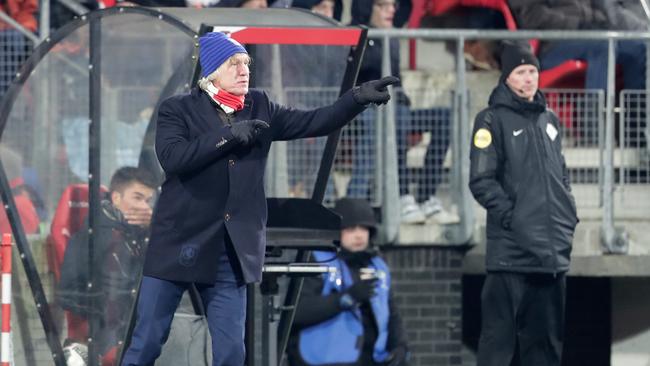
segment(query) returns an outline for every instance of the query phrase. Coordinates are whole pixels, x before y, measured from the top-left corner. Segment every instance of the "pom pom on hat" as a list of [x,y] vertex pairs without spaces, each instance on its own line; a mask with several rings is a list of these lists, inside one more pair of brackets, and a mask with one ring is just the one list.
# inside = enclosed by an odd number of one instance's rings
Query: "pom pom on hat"
[[206,77],[212,73],[227,60],[234,55],[238,53],[243,53],[247,54],[246,50],[240,43],[221,32],[210,32],[199,38],[199,59],[201,67],[201,76]]

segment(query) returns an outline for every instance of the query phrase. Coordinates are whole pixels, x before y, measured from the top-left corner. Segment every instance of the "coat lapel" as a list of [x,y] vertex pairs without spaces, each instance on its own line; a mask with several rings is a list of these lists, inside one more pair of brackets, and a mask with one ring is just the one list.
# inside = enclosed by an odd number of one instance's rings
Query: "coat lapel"
[[234,123],[235,123],[246,120],[250,120],[251,118],[253,104],[253,100],[250,95],[250,93],[247,93],[245,97],[244,104],[244,109],[238,112],[235,112],[235,118]]
[[220,128],[225,125],[225,122],[221,120],[217,111],[217,106],[212,102],[207,94],[198,88],[196,88],[191,91],[195,97],[195,107],[194,109],[196,113],[201,120],[204,127],[205,125],[206,130],[212,130]]

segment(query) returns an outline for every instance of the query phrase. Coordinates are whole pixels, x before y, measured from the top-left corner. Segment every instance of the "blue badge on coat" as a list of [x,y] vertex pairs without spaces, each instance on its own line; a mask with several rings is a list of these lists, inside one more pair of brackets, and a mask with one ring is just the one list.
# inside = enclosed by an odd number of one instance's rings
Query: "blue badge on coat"
[[195,265],[198,255],[198,246],[194,244],[188,244],[182,246],[179,257],[179,263],[183,266],[189,267]]

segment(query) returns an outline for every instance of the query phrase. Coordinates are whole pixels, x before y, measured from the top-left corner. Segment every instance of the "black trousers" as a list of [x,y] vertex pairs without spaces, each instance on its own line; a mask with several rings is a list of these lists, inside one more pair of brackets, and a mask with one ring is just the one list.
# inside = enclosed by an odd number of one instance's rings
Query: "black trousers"
[[564,317],[566,282],[564,274],[554,276],[549,274],[529,274],[497,272],[499,273],[488,273],[482,291],[482,325],[477,360],[477,366],[560,366],[564,333]]

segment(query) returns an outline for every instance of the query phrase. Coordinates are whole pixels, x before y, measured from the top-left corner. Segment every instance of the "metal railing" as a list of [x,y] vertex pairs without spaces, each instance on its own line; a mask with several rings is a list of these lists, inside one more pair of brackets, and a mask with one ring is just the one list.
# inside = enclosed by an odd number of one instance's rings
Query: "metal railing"
[[[507,31],[396,29],[388,30],[370,29],[369,38],[382,39],[386,45],[391,38],[416,38],[422,40],[450,40],[456,43],[455,86],[450,92],[450,104],[436,108],[407,110],[391,99],[386,107],[368,110],[344,130],[338,159],[335,165],[334,176],[327,189],[326,202],[331,202],[335,197],[346,195],[366,198],[382,209],[382,241],[395,242],[399,232],[399,198],[407,191],[423,201],[443,183],[450,188],[448,199],[459,215],[460,223],[446,227],[448,243],[462,244],[469,241],[474,224],[473,201],[467,189],[469,133],[471,126],[470,104],[465,63],[461,47],[466,40],[482,39],[493,40],[513,39],[574,40],[608,40],[608,60],[614,60],[615,40],[649,40],[650,33],[621,32]],[[615,106],[614,62],[609,62],[607,90],[547,90],[548,101],[568,129],[564,136],[568,162],[574,183],[598,185],[598,201],[589,194],[577,198],[582,207],[602,208],[603,245],[606,251],[617,252],[617,243],[624,246],[614,227],[614,207],[616,183],[624,200],[621,209],[639,202],[623,194],[644,183],[647,172],[647,124],[644,120],[647,94],[643,91],[628,91],[621,93],[619,109]],[[320,138],[288,143],[288,194],[305,197],[309,195],[315,178],[314,163],[324,146]],[[336,89],[285,89],[287,103],[310,108],[333,101],[336,96]],[[11,37],[0,40],[16,51],[3,54],[4,58],[26,58],[38,36],[18,27]],[[0,93],[14,77],[20,64],[6,61],[0,72]],[[415,99],[429,99],[430,90],[406,90],[405,94]],[[421,159],[431,159],[432,152],[436,161],[443,155],[447,155],[447,165],[435,164],[432,168]],[[391,67],[388,48],[384,49],[382,68],[387,75]],[[415,147],[408,145],[417,140],[418,135],[432,141]]]
[[[597,180],[600,193],[599,205],[602,210],[601,237],[604,251],[610,253],[625,252],[627,247],[626,236],[623,231],[615,228],[614,212],[615,188],[615,169],[619,169],[619,175],[627,180],[620,179],[628,190],[632,177],[631,172],[647,174],[647,163],[634,170],[618,168],[614,153],[615,145],[616,116],[623,122],[623,127],[633,122],[633,113],[639,107],[632,107],[617,109],[615,105],[615,49],[617,41],[628,40],[641,40],[647,42],[650,38],[650,32],[554,31],[506,31],[421,29],[417,30],[405,29],[370,29],[369,38],[382,39],[384,44],[388,44],[391,38],[415,38],[421,40],[450,40],[456,43],[455,91],[458,123],[454,123],[452,130],[451,150],[454,164],[452,171],[452,186],[455,190],[461,223],[456,228],[455,235],[447,235],[451,242],[460,243],[468,241],[474,224],[471,197],[466,189],[468,180],[468,144],[470,121],[465,64],[462,52],[465,40],[527,40],[531,39],[550,40],[606,40],[608,53],[607,90],[594,92],[580,91],[581,96],[548,91],[553,95],[551,103],[562,103],[577,110],[582,117],[576,126],[572,120],[574,115],[567,119],[566,111],[560,113],[563,122],[573,127],[567,139],[569,143],[578,144],[574,147],[589,146],[596,148],[599,162],[597,172],[591,174],[590,180]],[[384,195],[382,205],[396,202],[396,187],[386,188],[393,193]],[[390,70],[390,59],[388,52],[384,52],[383,63],[384,75]],[[395,121],[389,113],[385,126],[386,131],[395,131]],[[640,137],[635,154],[646,157],[647,151],[642,153],[645,142],[641,142]],[[578,180],[585,179],[589,174],[586,169],[577,168]],[[636,118],[638,126],[632,129],[641,130],[648,127],[644,119]],[[636,93],[622,94],[623,101],[630,101]],[[394,221],[388,220],[383,224],[397,226]],[[383,229],[391,234],[395,231],[395,227]],[[397,169],[387,162],[384,169]],[[564,103],[562,99],[581,99]],[[647,86],[650,74],[645,74]],[[581,134],[576,141],[574,133]],[[647,184],[640,189],[648,190]],[[646,56],[650,52],[646,46]],[[621,133],[630,129],[625,127]]]
[[[332,179],[327,188],[326,203],[331,203],[336,197],[349,196],[364,198],[382,208],[381,241],[397,243],[400,227],[399,204],[401,195],[412,194],[421,202],[441,189],[443,199],[459,216],[459,221],[444,226],[443,244],[463,244],[471,241],[474,225],[474,202],[467,188],[469,164],[469,140],[474,107],[487,105],[487,99],[472,95],[472,105],[462,51],[462,43],[468,39],[611,39],[608,45],[610,60],[614,59],[614,39],[648,39],[650,33],[589,32],[520,32],[457,30],[372,30],[371,38],[382,38],[386,45],[391,37],[443,40],[452,39],[456,44],[455,86],[450,90],[418,89],[392,90],[394,97],[402,93],[419,102],[417,108],[407,108],[395,97],[384,107],[369,109],[348,125],[343,131]],[[623,91],[619,108],[614,103],[614,63],[610,62],[607,90],[563,89],[544,89],[548,104],[561,119],[564,151],[581,217],[601,220],[603,250],[609,253],[626,251],[625,233],[615,226],[615,217],[639,217],[647,207],[635,198],[650,188],[647,181],[648,163],[645,91]],[[280,178],[288,180],[288,191],[292,196],[308,197],[315,178],[317,162],[324,144],[318,139],[289,142],[286,154],[288,173]],[[284,90],[284,102],[295,107],[311,108],[330,103],[336,98],[336,88],[288,88]],[[390,67],[390,56],[384,52],[383,68],[386,75]],[[447,103],[439,103],[441,93],[450,95]],[[620,202],[621,210],[614,216],[614,202]],[[421,105],[438,98],[434,107]],[[632,215],[629,206],[637,206],[637,216]]]

